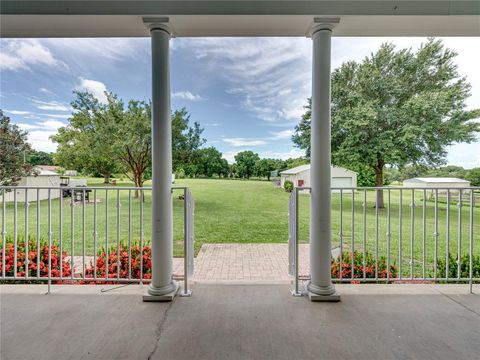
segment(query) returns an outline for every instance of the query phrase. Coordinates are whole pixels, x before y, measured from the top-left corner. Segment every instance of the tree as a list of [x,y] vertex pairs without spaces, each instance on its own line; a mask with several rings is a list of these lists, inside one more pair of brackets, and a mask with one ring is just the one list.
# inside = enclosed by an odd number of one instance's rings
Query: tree
[[[459,74],[453,61],[457,53],[443,47],[441,40],[429,39],[417,52],[407,49],[396,51],[395,46],[388,43],[383,44],[377,52],[364,59],[361,63],[350,61],[345,63],[332,73],[332,164],[350,167],[358,165],[368,166],[375,171],[376,186],[382,186],[384,182],[384,169],[386,165],[401,167],[411,164],[416,165],[438,165],[445,162],[447,146],[457,142],[470,142],[474,140],[476,132],[480,131],[480,124],[470,121],[480,116],[480,110],[465,110],[465,101],[470,95],[470,85]],[[292,138],[296,145],[310,153],[310,102],[306,111]],[[377,206],[383,207],[383,191],[377,191]]]
[[266,177],[268,181],[270,181],[271,173],[272,171],[277,170],[278,170],[277,165],[277,163],[275,159],[271,159],[265,158],[266,159],[261,159],[257,161],[256,161],[254,171],[257,176],[262,177]]
[[[131,179],[134,183],[135,187],[143,187],[145,179],[145,173],[151,165],[151,105],[141,101],[130,100],[126,109],[122,100],[109,93],[107,109],[104,113],[104,125],[111,136],[112,153],[114,158],[118,160],[124,170],[125,175]],[[138,190],[135,190],[135,197],[138,197]]]
[[65,168],[75,169],[87,173],[98,173],[104,175],[104,183],[108,184],[111,174],[116,171],[120,170],[113,154],[111,137],[112,133],[105,125],[107,106],[99,102],[91,93],[85,92],[74,92],[76,98],[70,103],[73,109],[73,114],[68,120],[68,126],[59,128],[57,134],[51,136],[50,139],[58,144],[57,151],[54,158],[55,162]]
[[203,175],[209,177],[216,175],[221,176],[228,172],[228,164],[225,159],[222,158],[222,153],[214,147],[209,147],[202,149],[198,150],[198,159],[197,167],[198,175]]
[[175,111],[172,116],[172,163],[173,171],[175,172],[180,168],[182,168],[187,176],[195,176],[198,172],[197,165],[199,160],[197,150],[207,141],[201,136],[204,130],[198,122],[194,122],[193,127],[189,127],[190,116],[188,112],[185,108],[183,108]]
[[25,153],[31,149],[29,144],[27,141],[27,133],[23,131],[16,125],[10,123],[10,118],[4,115],[2,110],[0,108],[0,186],[13,186],[17,185],[22,176],[29,172],[30,168],[25,165],[24,160]]
[[258,154],[251,151],[243,151],[234,156],[237,166],[238,175],[243,178],[249,179],[254,173],[255,163],[260,159]]
[[471,182],[471,186],[480,186],[480,168],[475,168],[468,170],[468,171],[465,178]]
[[32,150],[28,155],[28,162],[31,166],[42,165],[54,165],[53,159],[53,155],[54,154],[41,151]]

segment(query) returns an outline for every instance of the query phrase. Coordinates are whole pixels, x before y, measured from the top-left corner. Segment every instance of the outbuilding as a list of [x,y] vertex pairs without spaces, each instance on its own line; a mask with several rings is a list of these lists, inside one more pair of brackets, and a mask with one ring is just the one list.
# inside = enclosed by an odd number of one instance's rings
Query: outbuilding
[[461,188],[470,187],[470,182],[459,178],[439,177],[418,177],[409,179],[403,181],[403,187],[410,188],[420,188],[443,189],[445,191],[446,188]]
[[[310,187],[310,164],[306,164],[290,169],[280,172],[281,180],[281,187],[283,187],[286,180],[292,181],[295,187]],[[357,186],[357,173],[342,167],[331,166],[331,188],[348,188]]]
[[[39,167],[34,167],[34,173],[31,175],[22,177],[17,186],[22,187],[28,186],[37,187],[60,187],[60,175],[54,171],[46,170]],[[19,189],[15,189],[17,202],[25,202],[26,198],[28,203],[37,200],[37,189],[32,189],[26,190],[21,188]],[[39,201],[48,199],[48,189],[38,189],[38,197]],[[15,199],[14,191],[5,192],[5,202],[13,202]],[[60,197],[60,190],[51,189],[50,192],[51,199],[55,199]]]

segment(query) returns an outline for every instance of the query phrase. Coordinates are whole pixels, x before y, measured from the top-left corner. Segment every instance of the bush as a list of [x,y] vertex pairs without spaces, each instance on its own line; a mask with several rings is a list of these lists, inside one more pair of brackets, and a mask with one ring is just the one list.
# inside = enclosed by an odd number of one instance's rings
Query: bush
[[292,181],[288,180],[287,179],[284,183],[284,188],[286,192],[292,192],[294,187],[294,185]]
[[[101,251],[96,260],[95,268],[92,263],[85,269],[85,277],[90,278],[94,278],[94,270],[96,267],[96,273],[97,277],[105,277],[107,266],[108,266],[108,273],[107,277],[113,280],[117,278],[118,258],[119,264],[119,277],[123,279],[127,279],[129,275],[129,259],[128,246],[121,243],[120,247],[119,258],[117,255],[117,247],[113,246],[109,249],[108,256],[108,264],[107,263],[105,250]],[[143,279],[151,279],[151,250],[150,246],[144,246],[142,250],[142,256],[140,260],[140,245],[131,245],[131,275],[132,279],[140,279],[140,265],[143,260]],[[102,283],[101,281],[96,283]]]
[[[460,278],[469,278],[470,274],[470,259],[469,254],[465,254],[461,257],[460,266]],[[454,278],[458,277],[458,268],[457,257],[449,253],[449,265],[448,278]],[[446,278],[446,262],[444,258],[439,258],[437,261],[437,277],[442,278]],[[472,270],[474,278],[480,278],[480,255],[478,256],[473,256],[472,263]]]
[[[28,252],[28,266],[29,276],[37,276],[37,245],[35,241],[29,241]],[[20,240],[17,244],[17,277],[27,277],[25,266],[25,242]],[[7,243],[5,250],[5,276],[14,276],[14,243]],[[49,252],[47,244],[40,244],[40,260],[39,264],[40,272],[40,277],[48,277],[49,269],[48,270],[49,260]],[[52,268],[51,273],[52,277],[60,277],[60,251],[58,246],[52,245],[51,251],[52,257],[51,264]],[[70,262],[64,261],[68,253],[64,252],[62,254],[62,276],[67,277],[71,275],[71,267]],[[2,255],[0,252],[0,274],[2,271],[2,266],[3,262]]]
[[[354,251],[354,261],[353,278],[362,279],[364,275],[363,256],[362,252]],[[352,264],[351,252],[342,252],[342,267],[341,272],[342,278],[351,278],[352,274],[351,264]],[[365,272],[366,278],[375,278],[375,259],[373,255],[367,251],[365,254]],[[380,256],[378,259],[378,278],[387,278],[387,264],[386,257]],[[340,261],[338,257],[332,259],[331,264],[331,273],[332,279],[340,279]],[[397,277],[397,268],[395,264],[390,264],[389,277],[392,279]],[[354,284],[356,281],[352,281]]]

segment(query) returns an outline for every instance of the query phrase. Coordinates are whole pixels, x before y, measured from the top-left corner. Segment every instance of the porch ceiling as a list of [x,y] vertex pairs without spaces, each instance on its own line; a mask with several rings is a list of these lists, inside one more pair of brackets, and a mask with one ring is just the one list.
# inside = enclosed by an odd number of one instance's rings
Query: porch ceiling
[[169,16],[175,36],[181,37],[208,36],[306,36],[312,23],[313,17],[340,16],[342,20],[335,30],[334,36],[480,36],[480,0],[418,0],[414,1],[402,0],[312,0],[308,1],[296,0],[216,0],[212,1],[200,0],[193,1],[169,0],[3,0],[1,8],[1,37],[138,37],[149,36],[142,20],[143,16]]

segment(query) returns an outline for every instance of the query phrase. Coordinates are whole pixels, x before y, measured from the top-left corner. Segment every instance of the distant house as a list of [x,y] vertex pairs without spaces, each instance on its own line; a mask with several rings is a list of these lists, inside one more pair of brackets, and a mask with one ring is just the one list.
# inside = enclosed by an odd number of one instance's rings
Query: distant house
[[[33,175],[22,177],[17,186],[26,187],[24,186],[41,187],[60,187],[60,175],[55,172],[43,169],[39,166],[35,166]],[[38,200],[43,200],[48,199],[49,191],[48,189],[39,189],[37,194],[37,189],[31,189],[27,190],[23,189],[15,189],[17,203],[36,201],[38,195]],[[15,201],[15,196],[14,191],[5,192],[5,202],[11,202]],[[50,192],[51,199],[55,199],[60,197],[60,190],[51,189]]]
[[[283,187],[286,180],[292,181],[295,187],[311,187],[310,176],[310,164],[306,164],[308,165],[303,165],[290,169],[280,172],[281,180],[280,186]],[[357,187],[357,173],[353,171],[340,167],[331,166],[331,188],[342,188]]]
[[403,181],[403,187],[408,188],[416,188],[443,189],[444,193],[446,188],[461,188],[470,187],[470,183],[469,181],[457,178],[437,177],[419,177],[408,179]]
[[59,172],[61,168],[60,166],[48,165],[36,165],[35,167],[36,169],[50,171],[59,173]]

